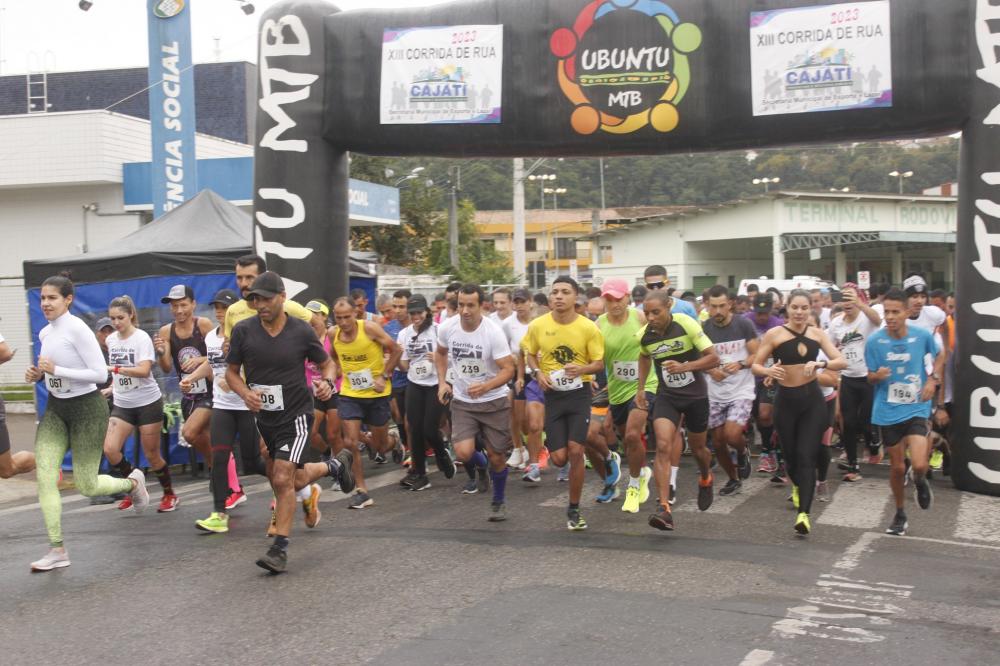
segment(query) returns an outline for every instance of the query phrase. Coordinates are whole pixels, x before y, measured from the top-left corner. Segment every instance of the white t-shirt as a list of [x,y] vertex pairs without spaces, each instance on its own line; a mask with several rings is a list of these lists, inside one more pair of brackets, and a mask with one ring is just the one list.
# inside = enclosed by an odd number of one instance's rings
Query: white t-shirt
[[828,331],[831,340],[844,357],[849,365],[842,372],[842,376],[853,378],[867,377],[868,369],[865,362],[865,344],[869,336],[877,331],[878,327],[873,324],[863,312],[859,312],[855,321],[847,323],[843,314],[836,316],[830,323]]
[[[835,388],[821,384],[819,385],[824,399],[828,398],[835,392]],[[821,349],[817,356],[817,361],[829,361],[829,359]],[[824,371],[823,369],[817,369],[817,376]]]
[[447,350],[450,369],[455,377],[452,383],[455,399],[469,403],[483,403],[507,397],[509,390],[506,385],[502,385],[476,399],[470,397],[468,391],[470,385],[478,384],[492,380],[498,374],[499,368],[496,361],[511,356],[510,347],[499,325],[484,316],[476,331],[469,332],[464,330],[460,317],[453,317],[439,327],[438,344]]
[[43,379],[50,396],[65,399],[76,397],[96,391],[98,383],[103,384],[107,379],[107,364],[95,335],[80,318],[66,312],[43,328],[39,335],[41,349],[38,355],[51,358],[55,366],[52,374],[47,373]]
[[[132,368],[138,366],[144,361],[155,362],[155,350],[150,337],[143,329],[135,329],[129,337],[122,340],[120,332],[115,331],[105,339],[108,350],[109,365]],[[156,381],[152,376],[141,378],[117,374],[112,376],[113,402],[118,407],[132,409],[147,406],[161,398],[161,392]]]
[[520,350],[521,341],[527,332],[530,322],[526,324],[520,322],[516,314],[503,321],[502,325],[502,330],[507,340],[509,345],[512,350]]
[[410,325],[400,331],[397,337],[397,342],[402,350],[401,359],[409,362],[409,367],[407,373],[407,380],[412,383],[427,387],[434,386],[438,384],[434,355],[437,345],[439,324],[431,324],[431,326],[421,333],[417,334],[415,327]]
[[242,398],[233,391],[225,391],[220,386],[220,380],[224,380],[227,368],[227,363],[222,351],[224,340],[218,327],[207,334],[205,338],[207,357],[212,368],[213,376],[213,408],[218,409],[242,411],[248,411]]
[[823,307],[819,316],[820,325],[822,329],[826,330],[829,328],[831,321],[831,308]]
[[910,318],[907,321],[907,325],[917,326],[934,333],[938,327],[944,325],[947,317],[946,313],[941,309],[936,306],[927,304],[923,306],[920,313],[916,319]]
[[3,343],[5,340],[2,334],[0,334],[0,343]]

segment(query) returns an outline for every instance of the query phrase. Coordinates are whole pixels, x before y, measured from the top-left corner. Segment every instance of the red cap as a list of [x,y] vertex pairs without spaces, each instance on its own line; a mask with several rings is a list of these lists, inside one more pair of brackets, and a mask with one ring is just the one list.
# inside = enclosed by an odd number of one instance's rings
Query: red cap
[[621,278],[611,278],[604,281],[601,287],[601,293],[603,297],[609,295],[616,299],[620,299],[630,294],[631,289],[627,281]]

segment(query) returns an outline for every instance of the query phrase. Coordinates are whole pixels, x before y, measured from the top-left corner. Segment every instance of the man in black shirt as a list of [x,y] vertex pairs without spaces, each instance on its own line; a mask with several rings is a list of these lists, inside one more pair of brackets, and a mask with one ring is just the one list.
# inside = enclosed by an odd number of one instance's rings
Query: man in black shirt
[[258,315],[242,321],[233,328],[227,360],[226,382],[244,400],[249,410],[255,414],[258,428],[269,452],[268,474],[276,500],[275,518],[276,532],[274,542],[265,556],[257,560],[257,565],[276,574],[284,571],[287,563],[287,545],[296,503],[295,492],[323,476],[331,476],[338,480],[342,491],[348,493],[354,488],[354,479],[351,470],[354,455],[346,448],[328,462],[303,464],[313,417],[313,397],[305,378],[305,362],[310,361],[319,367],[322,377],[314,380],[315,396],[322,401],[332,398],[337,374],[336,365],[323,348],[309,324],[286,315],[284,309],[286,297],[282,279],[276,273],[268,271],[257,277],[246,297]]

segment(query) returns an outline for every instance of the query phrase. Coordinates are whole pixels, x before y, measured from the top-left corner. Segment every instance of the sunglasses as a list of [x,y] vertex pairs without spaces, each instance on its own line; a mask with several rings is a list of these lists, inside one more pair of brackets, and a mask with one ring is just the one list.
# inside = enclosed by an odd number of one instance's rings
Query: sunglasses
[[646,287],[651,290],[659,290],[665,288],[667,283],[663,281],[652,283],[646,283]]

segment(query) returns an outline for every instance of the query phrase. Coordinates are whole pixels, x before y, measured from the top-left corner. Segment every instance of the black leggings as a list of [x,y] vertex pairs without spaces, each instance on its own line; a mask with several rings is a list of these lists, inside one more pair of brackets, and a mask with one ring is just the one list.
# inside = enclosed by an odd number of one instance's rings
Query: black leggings
[[408,431],[410,437],[411,471],[420,475],[426,474],[426,447],[430,445],[439,461],[447,455],[440,432],[441,417],[445,408],[438,399],[438,386],[423,386],[410,382],[405,389],[405,411]]
[[[830,445],[825,444],[820,447],[817,459],[817,481],[824,482],[827,480],[828,468],[832,458]],[[835,427],[836,419],[836,397],[832,397],[826,401],[828,422],[828,428],[831,429]]]
[[858,461],[857,446],[858,435],[863,435],[867,446],[871,447],[873,441],[872,437],[871,416],[874,394],[874,387],[868,383],[867,378],[859,378],[843,377],[841,382],[840,401],[843,424],[842,441],[851,467],[856,466]]
[[260,455],[259,443],[260,437],[253,414],[245,410],[213,409],[210,422],[210,432],[213,461],[212,468],[212,487],[214,510],[220,512],[225,510],[225,503],[230,493],[228,478],[228,468],[229,458],[233,451],[237,435],[239,435],[240,449],[238,457],[244,475],[252,474],[267,475],[266,465]]
[[9,434],[6,423],[6,416],[4,400],[2,396],[0,396],[0,455],[9,451],[11,447],[10,442]]
[[774,422],[786,463],[786,470],[794,485],[798,486],[800,511],[809,514],[815,490],[817,462],[824,433],[829,425],[829,416],[826,402],[816,381],[801,386],[792,388],[782,386],[778,388],[774,406]]

